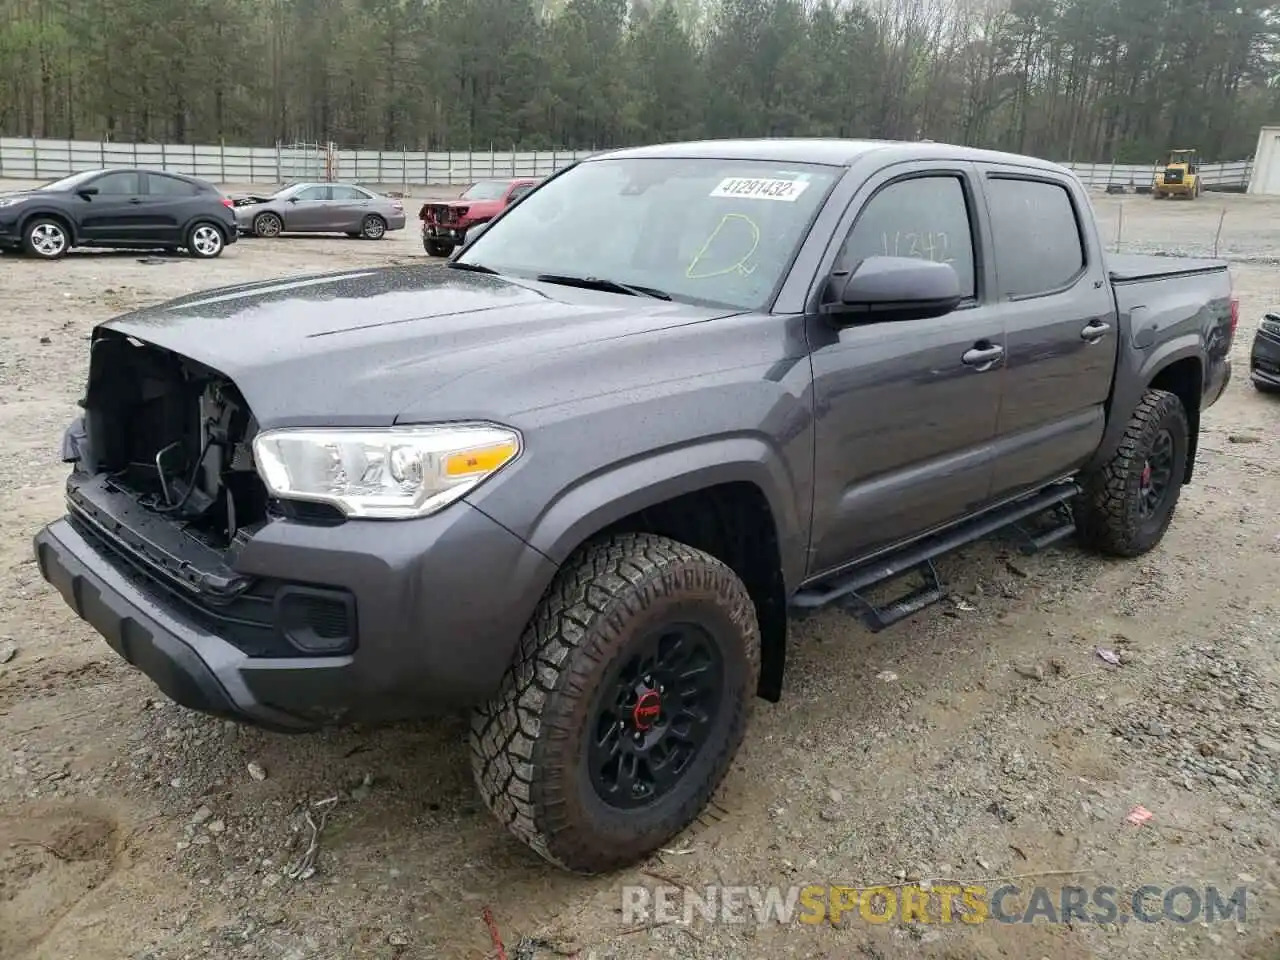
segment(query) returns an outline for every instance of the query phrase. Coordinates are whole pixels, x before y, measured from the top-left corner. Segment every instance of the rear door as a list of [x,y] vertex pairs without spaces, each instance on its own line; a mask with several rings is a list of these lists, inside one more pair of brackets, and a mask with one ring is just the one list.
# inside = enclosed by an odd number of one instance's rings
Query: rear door
[[195,185],[185,180],[159,173],[145,173],[146,189],[143,206],[146,216],[145,227],[148,233],[148,239],[166,243],[183,243],[183,229],[194,211],[199,190]]
[[532,190],[535,184],[531,183],[520,183],[513,186],[507,196],[503,207],[510,206]]
[[80,235],[86,241],[100,244],[119,243],[129,244],[147,240],[146,215],[143,209],[144,187],[141,173],[131,170],[110,171],[83,185],[82,189],[95,191],[86,197],[77,193],[75,209],[80,226]]
[[837,257],[820,275],[851,268],[868,256],[909,256],[949,263],[957,271],[966,300],[952,314],[930,319],[835,326],[823,315],[808,316],[816,417],[815,488],[810,575],[820,574],[971,513],[988,502],[992,470],[990,452],[1001,396],[1001,351],[1005,340],[1001,318],[989,299],[990,274],[986,269],[975,169],[966,161],[943,165],[932,162],[895,165],[875,175],[858,191],[837,232],[845,238]]
[[286,203],[283,213],[286,231],[303,232],[315,232],[335,229],[331,224],[332,211],[330,202],[331,188],[327,185],[308,185],[295,193],[291,201]]
[[1095,231],[1090,229],[1092,209],[1087,196],[1073,178],[1050,171],[980,163],[983,194],[990,221],[997,286],[998,309],[1007,337],[1003,397],[996,429],[993,496],[1011,495],[1072,473],[1094,453],[1102,437],[1117,354],[1117,322],[1114,298]]
[[372,197],[358,188],[348,185],[333,185],[329,188],[331,192],[329,224],[329,229],[345,232],[352,232],[360,230],[364,216],[372,210]]

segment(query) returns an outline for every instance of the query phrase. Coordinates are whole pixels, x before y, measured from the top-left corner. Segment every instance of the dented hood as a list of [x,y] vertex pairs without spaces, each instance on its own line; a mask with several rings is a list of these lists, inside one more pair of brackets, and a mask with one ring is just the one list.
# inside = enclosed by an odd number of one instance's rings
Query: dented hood
[[[370,269],[249,284],[190,295],[108,321],[94,332],[115,332],[201,362],[235,381],[263,429],[276,426],[387,424],[435,410],[450,417],[501,417],[520,407],[519,379],[539,357],[571,355],[587,345],[713,319],[729,311],[515,280],[430,265]],[[443,392],[448,400],[432,405]]]

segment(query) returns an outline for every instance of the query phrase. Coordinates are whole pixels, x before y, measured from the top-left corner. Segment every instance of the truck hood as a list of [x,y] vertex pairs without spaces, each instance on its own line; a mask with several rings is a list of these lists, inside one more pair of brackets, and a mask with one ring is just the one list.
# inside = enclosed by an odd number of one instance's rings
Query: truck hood
[[464,402],[472,416],[496,416],[511,408],[502,401],[523,367],[540,355],[581,349],[587,345],[715,319],[732,311],[497,277],[431,265],[381,268],[254,283],[202,292],[111,319],[94,331],[112,331],[198,361],[230,378],[239,388],[263,429],[281,426],[390,424],[409,407],[420,412],[431,394],[468,376],[481,385]]

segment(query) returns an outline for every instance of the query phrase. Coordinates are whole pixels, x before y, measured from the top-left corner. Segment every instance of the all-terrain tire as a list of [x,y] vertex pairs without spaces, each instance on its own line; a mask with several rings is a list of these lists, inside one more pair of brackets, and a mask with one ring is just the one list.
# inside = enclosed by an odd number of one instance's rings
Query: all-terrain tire
[[455,246],[452,242],[438,240],[424,239],[424,249],[430,256],[437,257],[448,257],[452,252]]
[[[470,741],[474,776],[484,803],[503,825],[546,860],[571,872],[592,874],[627,866],[645,857],[689,825],[704,808],[725,775],[743,739],[756,694],[760,665],[760,640],[754,605],[744,585],[728,566],[708,554],[667,538],[644,534],[611,536],[584,547],[557,575],[521,639],[516,657],[493,700],[473,712]],[[693,647],[709,638],[718,654],[707,677],[719,677],[719,696],[706,699],[706,734],[665,793],[623,807],[606,801],[591,774],[592,734],[618,751],[648,735],[613,724],[617,703],[640,714],[618,695],[619,679],[635,668],[637,650],[690,622],[701,630]]]
[[[1073,508],[1078,537],[1082,544],[1101,553],[1122,557],[1134,557],[1148,552],[1162,540],[1173,518],[1180,495],[1189,449],[1190,429],[1186,411],[1176,395],[1162,390],[1148,389],[1128,423],[1118,448],[1110,461],[1082,477],[1082,491]],[[1153,450],[1166,432],[1172,447],[1168,485],[1148,516],[1142,516],[1141,505],[1144,474]]]

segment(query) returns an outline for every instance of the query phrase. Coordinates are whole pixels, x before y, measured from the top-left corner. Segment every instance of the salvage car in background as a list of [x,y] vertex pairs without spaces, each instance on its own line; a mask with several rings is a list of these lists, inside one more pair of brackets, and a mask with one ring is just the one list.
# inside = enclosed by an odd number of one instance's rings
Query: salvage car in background
[[21,250],[30,256],[47,260],[59,259],[74,247],[187,250],[193,257],[207,259],[219,256],[227,244],[235,242],[238,236],[230,199],[211,183],[186,175],[135,168],[114,168],[79,172],[26,191],[0,194],[0,249]]
[[235,219],[241,232],[259,237],[276,237],[285,233],[343,233],[352,238],[382,239],[387,232],[403,229],[406,223],[404,208],[400,200],[375,193],[357,185],[344,183],[298,183],[287,186],[270,196],[250,195],[234,198]]
[[1261,392],[1280,394],[1280,314],[1268,313],[1260,323],[1251,346],[1250,367],[1250,377],[1255,388]]
[[453,252],[454,248],[466,242],[468,230],[487,222],[528,193],[540,182],[537,178],[483,179],[470,186],[457,200],[425,203],[419,213],[423,222],[422,235],[424,250],[432,256],[447,257]]

